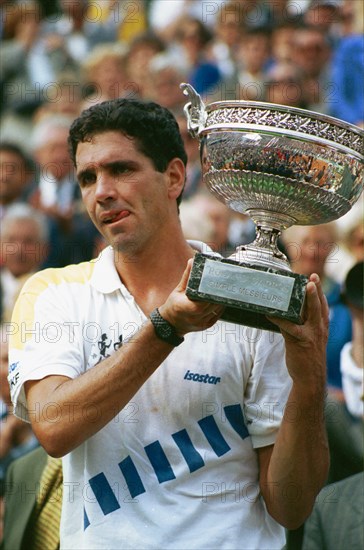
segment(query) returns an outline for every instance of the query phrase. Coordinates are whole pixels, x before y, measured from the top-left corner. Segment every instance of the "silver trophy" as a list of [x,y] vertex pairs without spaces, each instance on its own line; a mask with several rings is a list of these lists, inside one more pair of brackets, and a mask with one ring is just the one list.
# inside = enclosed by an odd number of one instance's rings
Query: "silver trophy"
[[228,321],[264,329],[279,330],[265,317],[274,315],[302,325],[307,276],[292,273],[287,257],[278,249],[277,242],[282,231],[292,225],[315,225],[333,221],[347,213],[363,191],[364,169],[364,131],[358,127],[334,118],[306,110],[267,103],[248,101],[218,101],[206,106],[190,84],[181,84],[181,88],[189,100],[184,109],[187,118],[189,134],[199,139],[203,180],[209,190],[232,210],[249,215],[256,225],[256,240],[250,244],[239,246],[234,254],[226,259],[202,253],[196,254],[186,293],[193,300],[200,300],[226,305],[223,318]]

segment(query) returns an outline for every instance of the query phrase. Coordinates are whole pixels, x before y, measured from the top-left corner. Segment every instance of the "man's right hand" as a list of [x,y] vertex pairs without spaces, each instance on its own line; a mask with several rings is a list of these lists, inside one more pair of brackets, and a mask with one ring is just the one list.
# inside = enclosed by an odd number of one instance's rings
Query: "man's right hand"
[[186,294],[186,290],[194,259],[190,259],[179,283],[169,296],[164,304],[158,308],[163,318],[173,325],[178,335],[183,336],[187,333],[201,331],[209,328],[215,324],[220,317],[224,310],[224,306],[207,302],[197,301],[193,301],[188,298]]

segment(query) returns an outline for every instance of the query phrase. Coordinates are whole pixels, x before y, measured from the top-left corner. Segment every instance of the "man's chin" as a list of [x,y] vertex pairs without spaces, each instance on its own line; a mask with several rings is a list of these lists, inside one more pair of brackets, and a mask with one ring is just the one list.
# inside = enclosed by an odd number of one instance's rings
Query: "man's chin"
[[114,251],[115,259],[116,261],[118,256],[121,257],[124,262],[130,262],[135,261],[135,257],[136,253],[138,247],[135,241],[118,240],[116,239],[110,243]]

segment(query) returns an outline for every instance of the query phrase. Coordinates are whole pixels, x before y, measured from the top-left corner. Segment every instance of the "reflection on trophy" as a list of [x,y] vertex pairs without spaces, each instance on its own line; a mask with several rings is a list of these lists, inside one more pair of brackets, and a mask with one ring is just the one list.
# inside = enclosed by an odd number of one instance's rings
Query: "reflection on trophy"
[[277,331],[277,327],[267,319],[266,315],[284,318],[297,324],[302,324],[307,277],[292,272],[287,258],[278,248],[277,241],[282,231],[292,225],[316,225],[335,220],[349,211],[362,192],[364,176],[364,131],[355,126],[331,117],[313,112],[274,104],[246,101],[219,101],[206,106],[190,84],[181,84],[181,88],[190,101],[184,107],[190,134],[199,139],[203,179],[209,190],[232,210],[249,215],[256,224],[256,240],[250,244],[239,246],[231,257],[225,259],[215,255],[200,253],[196,254],[186,293],[190,299],[206,301],[226,305],[222,319],[240,324]]

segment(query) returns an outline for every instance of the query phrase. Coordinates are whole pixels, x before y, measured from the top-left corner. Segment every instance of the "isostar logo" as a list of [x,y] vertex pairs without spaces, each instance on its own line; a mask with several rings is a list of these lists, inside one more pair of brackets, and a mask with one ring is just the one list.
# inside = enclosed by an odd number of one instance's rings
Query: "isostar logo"
[[222,379],[220,377],[212,376],[208,374],[202,374],[190,372],[190,370],[187,370],[184,377],[185,380],[188,380],[202,383],[215,384],[219,383]]

